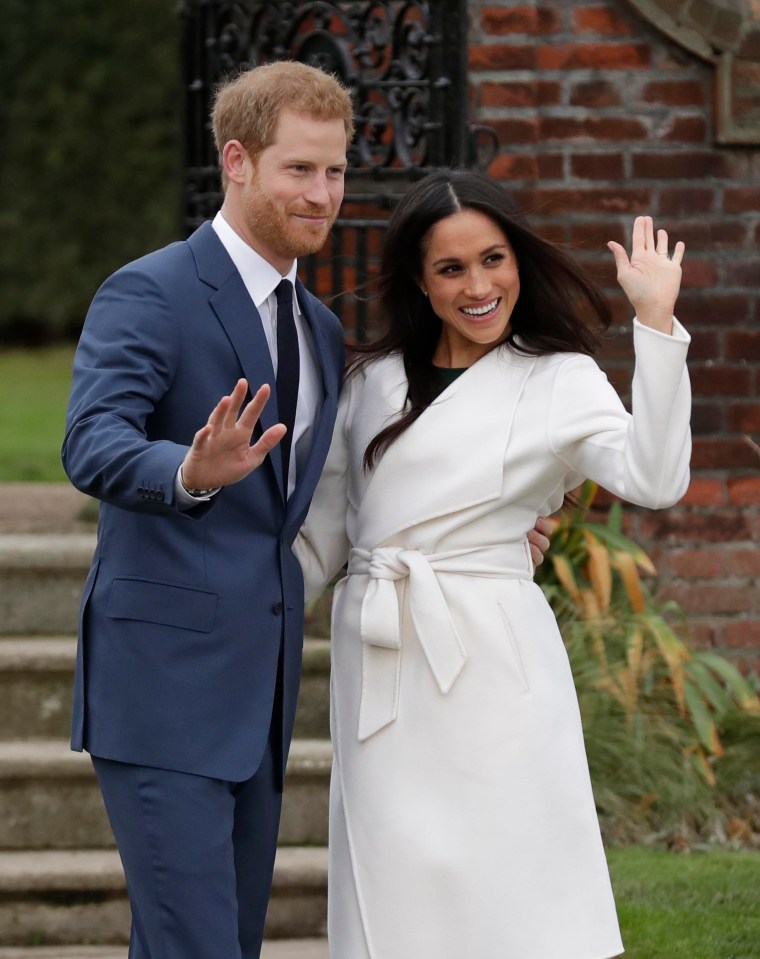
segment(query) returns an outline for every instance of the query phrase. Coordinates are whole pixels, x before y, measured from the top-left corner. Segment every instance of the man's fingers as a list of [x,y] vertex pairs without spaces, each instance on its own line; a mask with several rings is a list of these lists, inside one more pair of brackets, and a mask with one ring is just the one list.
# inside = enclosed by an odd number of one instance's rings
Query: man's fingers
[[252,432],[269,398],[271,391],[270,386],[264,383],[257,391],[250,401],[245,407],[240,415],[238,422],[240,426]]
[[206,443],[212,432],[212,425],[208,423],[195,433],[192,445],[192,449],[199,451]]
[[680,266],[685,252],[685,245],[683,241],[678,241],[675,246],[674,251],[672,257],[672,262]]
[[288,429],[282,424],[276,424],[266,430],[255,444],[251,446],[248,452],[249,462],[253,462],[256,468],[261,464],[272,449],[280,442]]
[[246,396],[248,392],[248,381],[241,377],[236,384],[232,392],[229,396],[229,405],[227,406],[223,420],[224,427],[229,429],[233,428],[237,422]]

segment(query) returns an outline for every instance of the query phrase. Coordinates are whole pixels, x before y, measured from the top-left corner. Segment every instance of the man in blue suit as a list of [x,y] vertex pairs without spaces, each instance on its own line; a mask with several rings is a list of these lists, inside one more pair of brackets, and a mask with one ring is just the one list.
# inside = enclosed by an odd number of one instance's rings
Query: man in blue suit
[[121,268],[103,284],[91,305],[77,350],[63,451],[64,466],[75,487],[101,500],[97,547],[83,597],[75,687],[72,748],[91,752],[126,873],[133,920],[129,959],[255,959],[260,951],[276,846],[284,772],[296,708],[303,636],[303,584],[291,545],[306,513],[330,443],[343,364],[340,322],[296,279],[296,258],[322,248],[342,202],[347,145],[353,132],[350,95],[334,78],[302,64],[283,62],[255,68],[223,86],[215,100],[213,122],[226,196],[221,212],[189,237]]

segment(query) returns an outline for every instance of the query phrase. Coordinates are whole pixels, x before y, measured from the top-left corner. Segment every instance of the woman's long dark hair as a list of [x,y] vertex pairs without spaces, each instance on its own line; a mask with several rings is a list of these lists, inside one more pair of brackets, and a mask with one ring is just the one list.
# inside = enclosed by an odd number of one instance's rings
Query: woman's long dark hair
[[507,343],[524,354],[537,355],[559,352],[595,353],[599,339],[590,324],[596,323],[600,332],[610,326],[611,308],[603,293],[571,258],[535,233],[501,185],[482,173],[449,170],[432,173],[406,192],[391,217],[384,244],[378,281],[381,312],[388,327],[376,341],[355,348],[359,355],[354,370],[374,359],[393,353],[401,353],[409,385],[405,410],[398,420],[381,430],[370,442],[364,455],[364,467],[370,470],[384,450],[414,422],[436,397],[433,358],[443,326],[418,284],[422,271],[426,237],[437,222],[466,209],[483,213],[501,228],[514,250],[520,273],[520,292],[511,315]]

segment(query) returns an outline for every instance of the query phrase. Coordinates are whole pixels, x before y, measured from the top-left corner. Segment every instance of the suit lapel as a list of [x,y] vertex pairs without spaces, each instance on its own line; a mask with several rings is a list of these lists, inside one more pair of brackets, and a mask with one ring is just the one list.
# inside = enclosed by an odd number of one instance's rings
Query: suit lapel
[[[275,377],[268,345],[260,317],[235,266],[209,223],[205,223],[188,240],[195,257],[200,279],[212,287],[209,303],[224,329],[235,352],[252,393],[265,382],[271,386],[272,392],[259,420],[262,431],[279,422],[275,385]],[[277,445],[268,456],[280,492],[284,500],[280,449]]]
[[[502,495],[504,480],[504,458],[516,409],[535,360],[506,349],[497,349],[486,355],[463,374],[385,451],[369,477],[362,501],[362,527],[359,535],[362,543],[380,544],[395,533],[429,520],[493,500]],[[370,418],[372,435],[398,413],[399,377],[404,379],[402,360],[398,359],[384,371],[388,389],[381,383],[370,392],[380,405],[388,404],[389,408],[373,410]],[[391,397],[395,397],[395,409],[391,409]]]

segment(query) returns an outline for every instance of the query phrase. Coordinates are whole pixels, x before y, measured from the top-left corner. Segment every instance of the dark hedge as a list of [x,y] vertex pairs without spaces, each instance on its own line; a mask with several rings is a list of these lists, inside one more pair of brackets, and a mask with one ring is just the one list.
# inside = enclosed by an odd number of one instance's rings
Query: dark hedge
[[105,277],[120,265],[181,235],[182,99],[179,20],[171,0],[0,0],[0,342],[45,342],[77,335],[93,293]]

